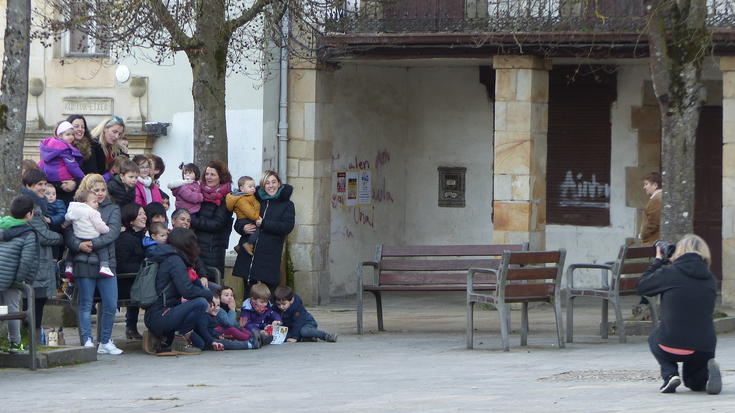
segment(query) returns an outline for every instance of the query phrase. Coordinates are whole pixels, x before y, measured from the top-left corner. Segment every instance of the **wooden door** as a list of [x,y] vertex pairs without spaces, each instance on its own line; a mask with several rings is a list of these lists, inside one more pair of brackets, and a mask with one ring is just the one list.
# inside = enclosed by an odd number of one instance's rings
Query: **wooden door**
[[705,240],[709,246],[712,256],[712,262],[711,269],[721,285],[722,279],[722,159],[723,146],[722,123],[722,107],[716,106],[705,106],[701,114],[697,132],[695,168],[695,191],[694,232]]

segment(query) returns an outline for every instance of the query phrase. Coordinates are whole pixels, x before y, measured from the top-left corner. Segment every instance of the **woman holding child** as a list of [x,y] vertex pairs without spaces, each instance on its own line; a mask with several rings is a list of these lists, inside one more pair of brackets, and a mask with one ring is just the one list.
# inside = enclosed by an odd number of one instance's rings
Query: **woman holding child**
[[[151,262],[160,263],[156,279],[156,290],[158,297],[155,303],[146,310],[144,318],[148,330],[143,335],[144,350],[150,354],[155,354],[160,351],[172,351],[178,354],[199,354],[201,350],[191,345],[191,335],[198,322],[204,317],[209,306],[208,302],[213,299],[213,293],[197,282],[193,283],[190,274],[192,263],[197,260],[200,252],[196,235],[190,230],[178,226],[169,233],[168,244],[161,244],[151,252],[148,258]],[[182,303],[182,298],[187,300]]]
[[125,131],[125,125],[123,119],[115,116],[106,118],[92,130],[91,134],[93,139],[92,149],[95,154],[97,165],[97,171],[100,175],[106,173],[112,166],[115,157],[124,153],[118,141]]
[[245,282],[245,299],[249,298],[251,285],[261,282],[269,287],[270,291],[274,291],[280,280],[281,256],[286,236],[293,230],[295,219],[295,207],[290,198],[293,192],[293,187],[282,183],[280,176],[274,171],[267,170],[261,175],[260,186],[256,188],[255,196],[260,203],[260,217],[255,224],[247,224],[245,220],[238,220],[234,228],[241,236],[240,245],[248,240],[249,235],[255,232],[256,227],[262,231],[254,247],[252,256],[240,248],[233,271],[233,275],[243,278]]
[[[132,273],[137,273],[145,257],[143,245],[143,238],[145,234],[147,217],[142,206],[135,203],[131,203],[124,206],[121,211],[121,219],[124,230],[116,241],[115,245],[117,264],[117,274]],[[138,331],[137,327],[139,312],[139,307],[127,307],[126,316],[126,329],[125,334],[127,339],[142,339],[142,335]],[[118,299],[130,299],[130,292],[134,279],[130,278],[119,278],[118,283]]]
[[198,244],[201,249],[201,258],[208,267],[216,268],[224,275],[225,256],[232,227],[232,213],[227,209],[225,198],[231,191],[232,178],[225,164],[219,161],[211,161],[206,167],[201,187],[204,200],[198,213],[191,217],[191,227],[196,233]]
[[98,210],[104,223],[110,228],[109,232],[91,240],[84,241],[75,235],[72,226],[68,226],[65,231],[66,246],[75,253],[74,258],[74,277],[79,293],[79,322],[82,332],[81,342],[87,347],[94,347],[91,326],[91,312],[95,289],[99,290],[102,301],[103,311],[101,322],[101,335],[98,339],[100,343],[97,352],[101,354],[108,354],[117,355],[123,352],[114,345],[111,337],[118,297],[118,289],[116,277],[109,277],[100,273],[100,262],[96,251],[106,249],[109,256],[110,268],[116,268],[115,242],[120,234],[121,222],[120,208],[108,198],[107,188],[104,178],[98,174],[91,174],[84,177],[79,187],[79,191],[89,190],[95,194],[99,203]]

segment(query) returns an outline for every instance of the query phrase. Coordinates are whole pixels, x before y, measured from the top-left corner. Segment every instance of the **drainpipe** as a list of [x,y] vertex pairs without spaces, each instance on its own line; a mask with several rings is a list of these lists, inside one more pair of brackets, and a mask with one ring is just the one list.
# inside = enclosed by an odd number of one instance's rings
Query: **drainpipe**
[[285,13],[282,19],[282,39],[280,69],[280,88],[279,111],[278,137],[279,143],[279,150],[278,172],[283,182],[287,182],[287,153],[288,131],[288,103],[287,98],[288,76],[288,44],[290,32],[290,28],[289,13]]

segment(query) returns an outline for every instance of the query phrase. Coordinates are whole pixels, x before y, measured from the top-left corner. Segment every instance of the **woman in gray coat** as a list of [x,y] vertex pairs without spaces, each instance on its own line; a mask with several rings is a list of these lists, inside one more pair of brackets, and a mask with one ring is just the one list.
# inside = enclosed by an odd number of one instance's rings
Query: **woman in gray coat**
[[56,282],[52,246],[63,244],[63,239],[61,235],[50,230],[46,218],[47,201],[44,195],[47,183],[47,174],[37,169],[29,169],[23,175],[21,193],[28,196],[33,200],[35,205],[33,218],[29,223],[37,233],[40,245],[38,272],[32,285],[34,289],[35,299],[35,327],[37,331],[36,337],[41,340],[40,330],[42,323],[44,306],[48,298],[56,295]]

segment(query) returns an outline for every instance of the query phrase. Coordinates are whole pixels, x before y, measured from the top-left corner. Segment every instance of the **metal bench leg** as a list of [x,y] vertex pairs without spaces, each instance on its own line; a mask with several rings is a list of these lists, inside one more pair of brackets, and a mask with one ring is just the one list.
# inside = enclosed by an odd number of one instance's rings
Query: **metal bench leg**
[[364,334],[363,325],[363,293],[362,286],[358,284],[357,299],[357,334]]
[[607,298],[602,300],[601,323],[600,327],[601,331],[601,339],[608,339],[608,332],[609,328],[608,321],[608,302]]
[[373,292],[374,296],[375,294],[376,302],[377,318],[378,326],[378,330],[381,331],[385,331],[383,321],[382,298],[381,293],[377,291]]
[[521,335],[521,346],[527,346],[528,324],[528,303],[523,301],[522,306],[522,312]]
[[557,295],[555,298],[555,315],[557,327],[557,331],[559,348],[565,348],[564,335],[563,337],[564,332],[563,321],[561,307],[560,298],[557,293]]
[[502,303],[496,305],[500,317],[501,331],[501,336],[503,348],[503,351],[509,351],[509,342],[508,338],[510,313],[509,312],[509,305]]
[[613,300],[613,305],[615,308],[617,328],[619,337],[620,343],[626,343],[627,341],[625,329],[625,322],[623,318],[620,304],[619,297],[615,297]]
[[573,308],[574,296],[568,296],[567,299],[566,311],[567,319],[567,333],[566,342],[569,343],[573,342]]
[[651,316],[652,321],[654,329],[658,328],[659,322],[656,303],[658,298],[656,296],[652,297],[645,297],[648,299]]
[[467,306],[467,328],[466,335],[467,345],[467,349],[473,349],[473,330],[474,332],[473,323],[473,319],[474,301],[469,301],[468,299]]

